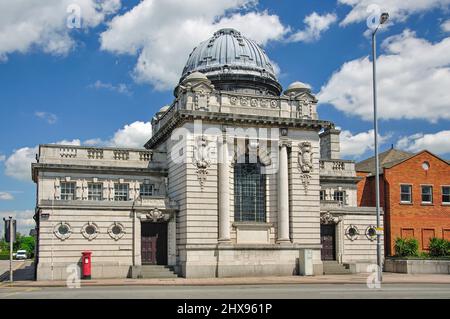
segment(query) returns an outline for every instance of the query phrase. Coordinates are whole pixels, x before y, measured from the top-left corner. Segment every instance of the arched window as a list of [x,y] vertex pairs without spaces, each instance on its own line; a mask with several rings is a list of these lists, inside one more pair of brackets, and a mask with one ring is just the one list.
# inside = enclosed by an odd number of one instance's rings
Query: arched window
[[236,163],[234,170],[234,189],[235,211],[235,221],[240,222],[266,222],[266,206],[265,202],[266,184],[266,179],[265,175],[261,173],[261,166],[260,162],[256,163],[248,163],[248,156],[245,163]]

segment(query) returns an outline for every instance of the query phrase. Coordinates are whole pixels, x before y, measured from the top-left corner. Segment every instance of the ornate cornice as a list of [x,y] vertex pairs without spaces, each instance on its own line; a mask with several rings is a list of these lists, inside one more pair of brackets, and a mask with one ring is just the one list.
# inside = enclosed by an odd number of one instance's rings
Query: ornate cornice
[[323,128],[335,127],[333,123],[329,121],[292,118],[288,118],[268,116],[261,116],[229,113],[225,113],[198,111],[186,110],[176,110],[173,114],[172,118],[166,122],[145,145],[145,148],[150,149],[154,148],[165,140],[168,135],[178,126],[180,126],[186,122],[200,119],[212,123],[222,124],[223,123],[240,125],[245,124],[262,125],[291,128],[302,128],[317,131],[319,131]]

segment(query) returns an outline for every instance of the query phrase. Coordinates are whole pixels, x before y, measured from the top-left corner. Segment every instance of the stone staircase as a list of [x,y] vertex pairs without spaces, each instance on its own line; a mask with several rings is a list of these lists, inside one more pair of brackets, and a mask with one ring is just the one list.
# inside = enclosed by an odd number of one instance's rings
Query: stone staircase
[[151,265],[144,265],[140,267],[142,268],[141,269],[139,278],[149,279],[156,278],[178,278],[178,275],[174,272],[172,267],[167,266]]
[[350,270],[350,265],[346,265],[340,264],[336,261],[323,261],[323,269],[324,275],[328,275],[347,274],[351,274],[353,273],[351,269]]

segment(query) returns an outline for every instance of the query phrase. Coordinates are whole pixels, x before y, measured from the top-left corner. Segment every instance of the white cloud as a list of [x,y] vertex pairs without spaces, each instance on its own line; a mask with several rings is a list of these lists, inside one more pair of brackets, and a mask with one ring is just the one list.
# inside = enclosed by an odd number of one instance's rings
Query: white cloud
[[[432,122],[442,119],[450,119],[450,109],[447,104],[450,99],[450,67],[450,36],[437,43],[432,43],[424,39],[416,37],[416,33],[406,30],[401,34],[387,38],[382,45],[385,53],[377,59],[379,111],[380,118],[387,119],[425,119]],[[372,76],[372,64],[367,56],[345,63],[340,69],[332,75],[327,84],[323,86],[318,96],[320,103],[330,103],[336,108],[352,116],[358,116],[365,120],[372,120],[373,113]]]
[[58,118],[55,114],[47,112],[43,112],[37,111],[39,112],[35,112],[35,116],[45,121],[49,124],[54,124],[57,122]]
[[314,12],[310,15],[304,18],[304,22],[307,27],[303,30],[297,32],[290,36],[288,40],[295,42],[299,41],[306,42],[311,42],[316,41],[320,39],[322,33],[329,29],[332,24],[336,22],[337,18],[336,14],[330,14],[332,13],[326,14],[322,16]]
[[[350,131],[346,130],[342,131],[340,136],[341,148],[341,156],[346,157],[352,157],[357,158],[363,155],[367,151],[374,149],[374,131],[372,128],[371,130],[364,132],[359,133],[354,135]],[[378,135],[379,145],[386,141],[390,136],[382,136]]]
[[441,29],[445,32],[450,32],[450,19],[448,20],[447,20],[441,24]]
[[[9,218],[9,216],[12,216],[16,221],[17,219],[17,232],[27,236],[29,235],[29,231],[35,227],[35,222],[33,218],[34,214],[34,210],[23,210],[21,211],[0,211],[0,220],[3,220],[3,218]],[[0,232],[1,236],[0,237],[4,237],[3,230],[4,232],[4,227],[0,227]]]
[[371,0],[338,0],[338,3],[351,6],[351,10],[340,24],[345,26],[352,23],[356,23],[364,21],[368,18],[367,8],[373,4],[377,4],[383,12],[389,12],[391,21],[403,21],[413,14],[438,8],[449,8],[450,0],[407,0],[403,1],[395,0],[379,0],[375,1]]
[[450,130],[445,130],[432,134],[427,134],[419,133],[408,136],[402,137],[397,143],[397,148],[403,149],[407,151],[414,152],[418,152],[423,150],[427,150],[439,155],[446,154],[450,154]]
[[271,40],[280,40],[289,29],[282,25],[278,17],[267,12],[248,12],[244,14],[237,11],[243,7],[250,8],[258,1],[254,0],[217,0],[213,1],[197,0],[190,1],[178,0],[157,1],[153,0],[144,0],[127,12],[112,19],[107,30],[101,34],[101,49],[118,54],[138,55],[137,63],[133,73],[135,80],[142,83],[149,83],[159,90],[171,89],[178,81],[189,54],[198,43],[207,39],[218,29],[231,26],[239,30],[246,36],[264,44]]
[[[54,144],[81,146],[79,145],[94,146],[127,147],[128,148],[141,148],[148,140],[151,136],[152,132],[151,122],[143,122],[137,121],[122,128],[116,131],[112,138],[104,140],[98,138],[92,139],[82,142],[78,139],[70,140],[62,140]],[[31,182],[31,164],[36,162],[36,155],[39,151],[38,146],[33,147],[25,147],[14,151],[5,161],[5,174],[8,176],[18,180]]]
[[38,151],[38,146],[34,147],[25,147],[14,151],[14,153],[10,156],[9,156],[5,162],[5,174],[8,176],[21,181],[31,181],[31,163],[35,162],[35,158]]
[[0,60],[6,61],[8,54],[15,52],[27,53],[31,48],[37,48],[47,53],[59,55],[67,54],[73,47],[75,43],[71,36],[72,29],[67,26],[67,22],[70,16],[67,12],[69,5],[77,5],[81,10],[81,26],[85,31],[89,28],[97,26],[105,20],[106,16],[115,12],[120,8],[120,0],[48,0],[32,1],[19,0],[15,1],[0,1]]
[[1,200],[5,201],[10,200],[14,200],[14,196],[11,193],[7,192],[0,192],[0,202]]
[[127,125],[115,132],[114,136],[108,140],[96,139],[87,140],[83,144],[91,146],[100,146],[117,147],[138,148],[142,148],[145,143],[149,140],[152,134],[152,128],[150,122],[144,122],[138,121],[131,124]]
[[122,94],[129,95],[131,95],[131,92],[126,84],[122,83],[120,83],[116,85],[114,85],[110,83],[105,83],[99,80],[96,81],[96,82],[90,85],[89,84],[89,88],[98,89],[96,90],[104,89]]
[[0,162],[2,162],[6,160],[6,156],[1,154],[0,155]]

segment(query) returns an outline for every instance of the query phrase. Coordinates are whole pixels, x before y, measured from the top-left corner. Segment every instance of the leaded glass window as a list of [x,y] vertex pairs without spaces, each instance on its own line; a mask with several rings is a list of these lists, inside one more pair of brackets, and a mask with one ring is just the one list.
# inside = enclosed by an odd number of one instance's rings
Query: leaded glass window
[[266,206],[265,202],[266,184],[266,176],[261,171],[261,164],[259,163],[237,163],[235,166],[234,173],[235,221],[246,222],[266,222]]

